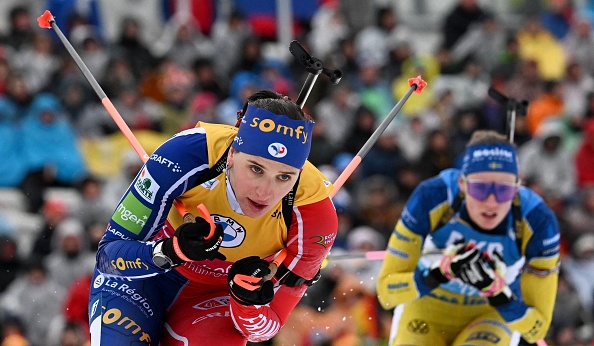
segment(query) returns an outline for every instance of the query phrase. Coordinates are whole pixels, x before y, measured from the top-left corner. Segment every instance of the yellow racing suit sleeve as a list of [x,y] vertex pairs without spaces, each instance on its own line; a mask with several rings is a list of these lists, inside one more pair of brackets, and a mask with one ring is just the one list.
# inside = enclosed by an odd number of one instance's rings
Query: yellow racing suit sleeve
[[[521,318],[508,322],[511,329],[519,331],[527,342],[531,343],[535,343],[539,340],[544,338],[551,323],[553,311],[557,290],[559,255],[552,258],[540,259],[533,259],[526,267],[520,278],[520,283],[523,303],[529,307]],[[508,310],[513,309],[515,304],[511,304],[497,308],[504,319],[508,314]]]
[[559,261],[560,261],[559,244],[560,235],[557,221],[553,212],[545,203],[538,199],[536,205],[527,212],[523,224],[523,237],[522,248],[526,258],[526,262],[523,270],[519,277],[519,289],[516,293],[517,297],[510,302],[495,307],[499,313],[513,330],[520,332],[525,340],[532,343],[544,338],[551,323],[557,290]]
[[390,237],[384,261],[379,274],[377,284],[377,292],[379,301],[384,309],[391,309],[397,305],[411,301],[429,293],[433,288],[426,283],[424,278],[426,273],[417,265],[422,253],[422,249],[425,238],[438,223],[443,213],[448,208],[447,197],[447,190],[443,180],[439,176],[420,183],[409,199]]
[[411,232],[400,219],[390,237],[385,257],[378,277],[377,290],[378,298],[381,305],[384,309],[390,309],[398,305],[418,298],[421,294],[417,285],[425,285],[420,279],[422,274],[417,268],[417,264],[420,257],[423,240],[420,235]]

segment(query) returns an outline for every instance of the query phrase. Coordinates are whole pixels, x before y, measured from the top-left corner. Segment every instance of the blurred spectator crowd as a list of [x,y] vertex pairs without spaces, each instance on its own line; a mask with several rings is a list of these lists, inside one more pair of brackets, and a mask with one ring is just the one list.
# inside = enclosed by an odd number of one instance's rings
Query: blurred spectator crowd
[[[403,18],[395,1],[326,1],[318,1],[310,18],[296,20],[296,39],[328,68],[342,70],[343,80],[335,86],[322,76],[312,90],[304,110],[316,120],[310,160],[333,182],[409,88],[408,79],[420,75],[429,84],[422,94],[413,94],[334,199],[339,217],[339,233],[320,282],[312,286],[281,332],[269,345],[385,345],[392,313],[381,310],[375,298],[375,279],[381,262],[356,259],[333,260],[332,255],[384,249],[405,202],[418,183],[446,168],[459,166],[466,141],[477,128],[506,132],[507,107],[488,96],[490,86],[511,99],[530,104],[526,115],[518,114],[515,121],[515,142],[518,147],[523,184],[535,190],[555,210],[560,223],[563,259],[553,323],[547,341],[552,345],[591,345],[594,334],[594,52],[594,0],[506,1],[523,15],[515,25],[503,20],[500,13],[479,0],[452,0],[432,32],[439,38],[429,51],[419,50],[420,32]],[[247,95],[261,89],[273,89],[295,100],[308,73],[291,55],[274,54],[275,38],[254,18],[232,6],[205,22],[204,11],[215,11],[222,1],[170,1],[178,7],[165,9],[160,1],[51,1],[2,1],[6,22],[0,38],[0,312],[0,345],[88,345],[87,302],[95,251],[112,212],[142,164],[54,32],[37,26],[35,19],[47,8],[148,154],[175,132],[195,126],[198,121],[236,124],[236,114]]]

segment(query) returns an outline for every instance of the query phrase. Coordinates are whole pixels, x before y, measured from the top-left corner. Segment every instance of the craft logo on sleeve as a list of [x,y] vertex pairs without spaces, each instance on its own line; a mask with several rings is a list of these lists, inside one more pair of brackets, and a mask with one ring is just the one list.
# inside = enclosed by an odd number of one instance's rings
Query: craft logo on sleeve
[[180,166],[177,162],[174,162],[165,157],[156,154],[152,154],[149,159],[150,160],[154,161],[166,166],[176,173],[181,173],[182,171],[181,167]]
[[160,187],[153,178],[146,167],[144,167],[137,180],[134,185],[137,192],[147,201],[151,203],[154,203],[156,195]]
[[132,233],[139,234],[151,214],[151,209],[143,205],[133,194],[129,192],[117,208],[112,219],[121,226]]

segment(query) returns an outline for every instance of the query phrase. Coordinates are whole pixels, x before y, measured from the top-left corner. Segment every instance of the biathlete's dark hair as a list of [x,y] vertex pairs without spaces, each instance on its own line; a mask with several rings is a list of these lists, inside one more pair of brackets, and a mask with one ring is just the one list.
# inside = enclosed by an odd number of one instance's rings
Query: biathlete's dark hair
[[466,146],[467,147],[478,144],[497,143],[509,143],[508,139],[503,135],[495,131],[489,130],[476,130],[472,135],[469,141]]
[[260,90],[249,96],[244,104],[242,110],[238,114],[238,119],[240,119],[245,113],[249,104],[269,111],[278,115],[284,115],[294,120],[300,120],[313,121],[310,117],[304,113],[300,107],[282,94],[269,90]]

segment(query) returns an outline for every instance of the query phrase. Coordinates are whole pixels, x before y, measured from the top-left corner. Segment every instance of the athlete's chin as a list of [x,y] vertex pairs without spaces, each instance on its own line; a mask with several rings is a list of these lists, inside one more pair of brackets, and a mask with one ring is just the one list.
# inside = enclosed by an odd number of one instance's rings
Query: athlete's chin
[[266,211],[261,212],[245,211],[244,212],[244,213],[247,217],[254,218],[254,219],[259,218],[266,214]]
[[247,203],[249,204],[245,207],[247,208],[242,208],[245,215],[251,218],[259,218],[265,215],[271,208],[270,206],[256,205],[252,203]]
[[492,230],[496,228],[502,220],[498,220],[487,218],[481,218],[481,220],[477,222],[478,221],[475,221],[477,225],[481,228],[485,230]]

